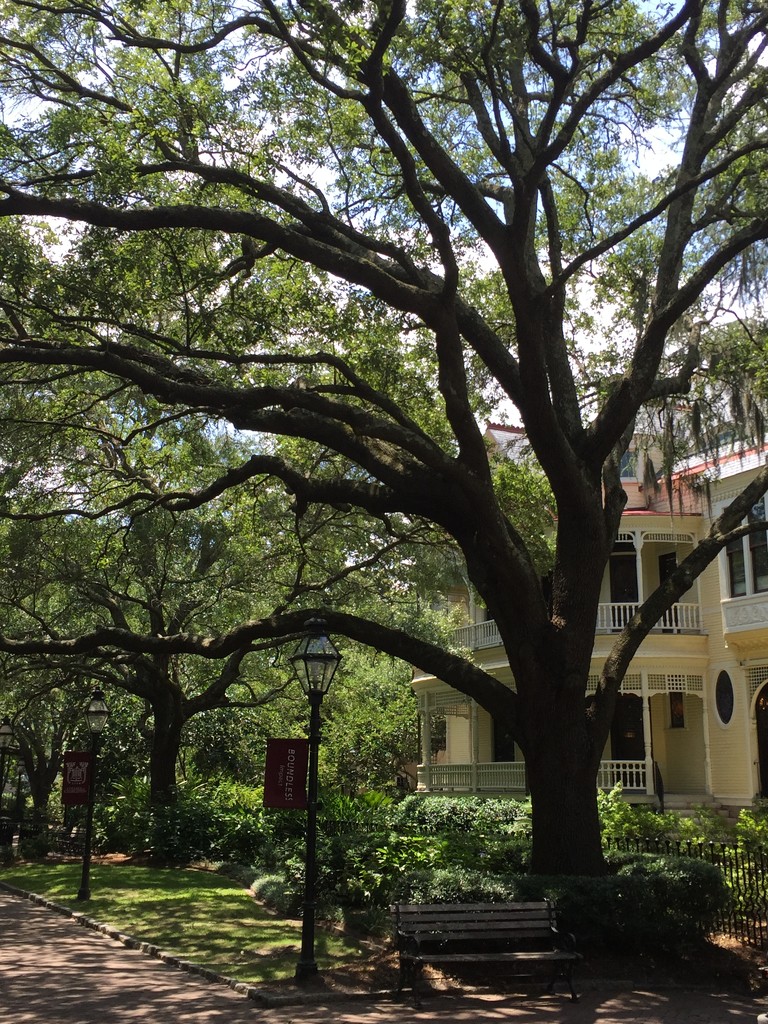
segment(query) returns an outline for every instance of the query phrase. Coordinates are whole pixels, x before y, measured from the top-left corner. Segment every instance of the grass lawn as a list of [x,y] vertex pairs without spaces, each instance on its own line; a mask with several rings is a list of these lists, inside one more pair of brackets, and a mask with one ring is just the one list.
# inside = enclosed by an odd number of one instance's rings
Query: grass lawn
[[[80,885],[81,863],[14,864],[0,869],[0,880],[74,909],[181,958],[242,981],[261,983],[293,977],[301,941],[301,922],[274,916],[261,907],[237,882],[204,870],[93,863],[91,869],[91,899],[85,902],[75,899]],[[367,956],[354,943],[320,929],[316,929],[316,959],[321,970]]]

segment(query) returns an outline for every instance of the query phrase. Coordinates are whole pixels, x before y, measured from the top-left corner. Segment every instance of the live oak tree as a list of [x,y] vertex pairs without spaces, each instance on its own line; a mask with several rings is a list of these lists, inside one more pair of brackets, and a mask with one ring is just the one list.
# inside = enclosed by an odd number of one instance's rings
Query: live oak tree
[[[322,517],[322,547],[314,541],[320,527],[309,514],[298,525],[271,488],[230,490],[227,501],[178,515],[161,506],[130,515],[115,511],[92,518],[82,506],[61,515],[65,485],[73,497],[84,486],[117,505],[123,477],[165,495],[202,470],[201,465],[221,457],[220,444],[191,430],[182,439],[155,423],[155,449],[134,463],[115,454],[115,430],[107,430],[107,411],[128,431],[127,415],[113,397],[100,403],[99,449],[108,453],[102,466],[95,451],[89,454],[90,477],[83,476],[84,452],[75,460],[58,451],[62,472],[56,488],[46,479],[17,488],[14,518],[0,526],[0,605],[6,630],[20,637],[37,631],[52,638],[86,633],[105,625],[117,628],[125,637],[225,630],[228,626],[312,595],[318,586],[344,588],[351,601],[349,543],[359,538],[355,525],[343,516],[345,547],[329,543],[335,531],[328,515]],[[291,677],[290,664],[274,664],[274,649],[246,643],[217,666],[186,653],[91,650],[76,658],[68,655],[6,659],[13,668],[5,671],[9,698],[31,711],[50,700],[43,679],[53,676],[56,693],[64,688],[58,677],[80,684],[80,706],[85,679],[114,693],[114,687],[136,698],[133,708],[124,700],[120,720],[128,716],[148,746],[150,793],[153,804],[173,800],[182,745],[189,742],[189,722],[218,708],[229,717],[263,707],[284,694]],[[16,422],[12,446],[15,474],[23,478],[31,472],[24,462],[25,450],[39,460],[44,432],[68,451],[64,427],[33,419],[30,402],[25,423]],[[366,575],[382,575],[386,544],[365,562]],[[60,755],[51,759],[51,783],[59,766],[62,735],[49,743]],[[123,766],[123,772],[144,771],[143,756]],[[149,410],[142,406],[141,421],[150,422]],[[358,586],[357,604],[366,599]],[[35,511],[20,511],[32,503]],[[397,574],[405,588],[405,573]],[[22,681],[11,687],[12,676]]]
[[[190,517],[182,530],[163,509],[130,522],[72,520],[12,523],[0,532],[0,551],[3,565],[1,606],[6,630],[22,636],[34,631],[52,637],[88,632],[102,624],[113,624],[128,634],[175,632],[195,624],[209,628],[219,627],[248,614],[254,603],[238,596],[240,576],[228,547],[224,525]],[[183,730],[190,718],[226,703],[229,688],[239,686],[244,700],[250,673],[240,671],[244,652],[236,652],[213,671],[201,671],[198,658],[124,651],[78,658],[49,656],[24,658],[14,672],[22,681],[9,689],[28,719],[51,701],[44,679],[60,677],[78,685],[78,696],[70,699],[68,718],[81,720],[87,685],[122,689],[137,699],[131,717],[137,735],[142,733],[149,749],[149,774],[154,802],[167,802],[173,795]],[[249,698],[253,703],[269,700],[268,670]],[[134,762],[130,771],[143,770],[143,764]],[[281,689],[285,681],[272,680],[275,689]],[[59,681],[56,692],[63,692],[67,684]]]
[[4,814],[14,816],[20,814],[28,793],[31,800],[31,813],[33,820],[46,820],[51,800],[62,768],[64,750],[81,748],[80,743],[85,743],[83,711],[89,692],[71,663],[62,670],[49,666],[41,659],[27,660],[5,655],[0,662],[0,694],[4,713],[11,721],[13,730],[12,757],[7,758],[5,782],[12,788],[16,778],[17,803],[10,809],[6,804]]
[[[2,285],[4,390],[12,407],[23,398],[51,402],[51,421],[66,422],[73,452],[110,390],[147,396],[171,419],[222,425],[252,442],[249,457],[202,472],[200,483],[150,500],[180,512],[254,481],[278,481],[290,495],[297,520],[323,510],[369,522],[375,540],[422,522],[456,545],[468,577],[496,622],[517,684],[514,693],[466,659],[395,624],[337,603],[325,612],[331,629],[408,660],[474,698],[512,733],[525,754],[533,806],[533,865],[537,871],[598,873],[603,869],[594,781],[622,677],[645,634],[715,557],[768,482],[764,470],[618,636],[593,699],[585,699],[600,584],[626,502],[618,471],[637,424],[652,408],[682,400],[710,366],[701,339],[712,319],[735,320],[741,283],[763,264],[768,229],[766,8],[749,0],[691,0],[655,6],[622,0],[555,2],[254,0],[236,5],[204,0],[103,4],[4,0],[0,5],[0,86],[6,118],[0,141],[0,204],[10,265]],[[500,497],[479,420],[491,410],[514,407],[553,495],[556,523],[551,585],[545,586],[514,510]],[[64,639],[5,636],[4,651],[64,653],[112,649],[225,658],[249,644],[276,641],[298,631],[311,602],[299,601],[218,635],[127,633],[116,624]],[[24,497],[36,481],[10,474],[5,514],[35,514]],[[121,507],[127,516],[148,506],[147,489],[136,479]],[[111,504],[97,489],[68,514],[97,513]],[[80,399],[73,407],[56,400],[73,379]],[[125,429],[118,447],[128,453],[142,434]]]

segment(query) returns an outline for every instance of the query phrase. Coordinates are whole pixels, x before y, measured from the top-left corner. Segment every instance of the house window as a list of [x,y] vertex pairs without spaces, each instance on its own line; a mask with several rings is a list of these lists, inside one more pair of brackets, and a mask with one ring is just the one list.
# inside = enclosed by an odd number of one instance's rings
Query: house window
[[[746,537],[730,541],[726,546],[726,558],[728,573],[729,593],[731,597],[736,597],[768,591],[768,535],[764,528]],[[765,497],[752,507],[747,517],[747,522],[762,522],[766,520]]]
[[760,592],[768,590],[768,539],[764,530],[750,536],[750,552],[752,568],[752,579],[754,592]]
[[515,745],[513,736],[507,729],[493,721],[493,762],[511,762],[515,761]]
[[733,684],[727,671],[721,671],[718,676],[715,688],[715,702],[718,715],[722,724],[727,725],[730,721],[732,717],[734,708],[734,695]]
[[738,538],[729,542],[726,547],[726,555],[728,567],[729,585],[729,592],[731,597],[742,596],[746,594],[746,569],[744,551],[742,539]]
[[639,596],[637,573],[637,561],[633,543],[619,542],[615,546],[609,560],[609,575],[612,627],[617,630],[623,628],[635,612]]
[[445,715],[441,714],[434,714],[431,718],[430,742],[431,744],[431,761],[439,760],[444,757],[447,749],[447,721]]
[[622,457],[620,465],[620,476],[622,480],[633,480],[638,479],[637,469],[638,467],[638,455],[637,451],[626,451]]
[[670,728],[685,728],[684,695],[682,691],[672,691],[669,693],[670,715]]

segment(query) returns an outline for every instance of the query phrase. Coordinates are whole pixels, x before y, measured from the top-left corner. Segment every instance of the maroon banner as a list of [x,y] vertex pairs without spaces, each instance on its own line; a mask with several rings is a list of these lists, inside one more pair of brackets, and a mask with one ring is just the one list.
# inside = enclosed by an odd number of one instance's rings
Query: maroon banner
[[88,803],[88,798],[92,757],[91,752],[65,752],[63,760],[63,771],[62,802],[65,806],[84,805]]
[[306,782],[308,758],[308,739],[268,739],[265,771],[263,804],[267,807],[305,809],[307,805]]

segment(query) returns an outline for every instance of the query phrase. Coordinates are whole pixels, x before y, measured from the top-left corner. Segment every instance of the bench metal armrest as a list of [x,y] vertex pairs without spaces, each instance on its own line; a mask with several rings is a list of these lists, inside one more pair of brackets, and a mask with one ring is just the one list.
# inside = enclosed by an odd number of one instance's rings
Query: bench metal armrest
[[576,943],[574,935],[569,932],[560,932],[556,926],[551,927],[552,940],[556,949],[576,953]]
[[396,947],[399,952],[411,955],[418,955],[421,951],[421,940],[419,934],[412,932],[405,932],[398,929],[395,934],[396,940]]

